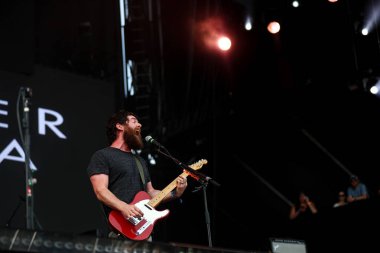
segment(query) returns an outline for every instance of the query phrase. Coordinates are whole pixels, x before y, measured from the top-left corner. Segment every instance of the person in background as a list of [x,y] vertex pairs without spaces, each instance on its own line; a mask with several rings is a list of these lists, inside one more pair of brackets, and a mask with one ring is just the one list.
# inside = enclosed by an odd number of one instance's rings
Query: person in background
[[303,216],[307,214],[316,214],[318,211],[314,202],[309,199],[307,195],[303,192],[300,192],[299,197],[299,202],[297,206],[295,205],[292,206],[290,212],[289,217],[291,220],[295,219],[301,215]]
[[333,206],[334,208],[343,206],[347,204],[345,192],[343,191],[339,191],[338,196],[338,201],[336,203],[335,202]]
[[350,178],[350,185],[347,190],[347,202],[350,203],[360,200],[368,199],[369,197],[368,191],[366,185],[360,181],[360,180],[356,175],[352,175]]

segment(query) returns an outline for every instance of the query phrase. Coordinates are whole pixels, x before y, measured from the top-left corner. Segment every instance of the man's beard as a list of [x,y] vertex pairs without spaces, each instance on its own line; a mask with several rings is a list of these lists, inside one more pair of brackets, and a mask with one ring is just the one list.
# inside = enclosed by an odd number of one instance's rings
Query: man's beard
[[127,128],[124,133],[123,137],[125,142],[128,146],[130,149],[139,150],[137,149],[141,149],[145,146],[144,145],[141,134],[136,134],[136,132],[132,129],[128,127]]

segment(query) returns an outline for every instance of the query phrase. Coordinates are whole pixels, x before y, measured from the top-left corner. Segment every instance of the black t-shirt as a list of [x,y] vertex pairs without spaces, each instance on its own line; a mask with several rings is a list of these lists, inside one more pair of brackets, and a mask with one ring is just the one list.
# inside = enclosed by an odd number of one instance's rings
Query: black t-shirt
[[[91,158],[87,168],[87,172],[89,176],[96,174],[107,174],[109,177],[109,190],[117,197],[126,203],[130,203],[138,192],[145,190],[136,161],[134,157],[135,156],[140,160],[144,171],[145,183],[150,182],[150,175],[145,160],[136,154],[125,152],[119,149],[111,147],[107,147],[95,152]],[[111,210],[108,206],[103,206],[107,216]]]

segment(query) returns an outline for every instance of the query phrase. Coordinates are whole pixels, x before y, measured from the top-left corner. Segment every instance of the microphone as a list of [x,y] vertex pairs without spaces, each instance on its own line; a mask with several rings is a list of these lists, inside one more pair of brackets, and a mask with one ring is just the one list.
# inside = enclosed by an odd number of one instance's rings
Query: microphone
[[145,141],[148,143],[155,145],[157,148],[166,150],[166,148],[150,136],[149,135],[145,137]]

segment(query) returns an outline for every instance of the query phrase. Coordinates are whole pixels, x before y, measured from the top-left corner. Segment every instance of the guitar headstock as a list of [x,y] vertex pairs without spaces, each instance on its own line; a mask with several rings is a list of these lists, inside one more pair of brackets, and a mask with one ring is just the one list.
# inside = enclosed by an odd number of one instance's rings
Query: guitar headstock
[[190,165],[188,166],[194,170],[199,170],[205,163],[206,165],[208,161],[206,159],[202,159],[198,161],[197,162]]

